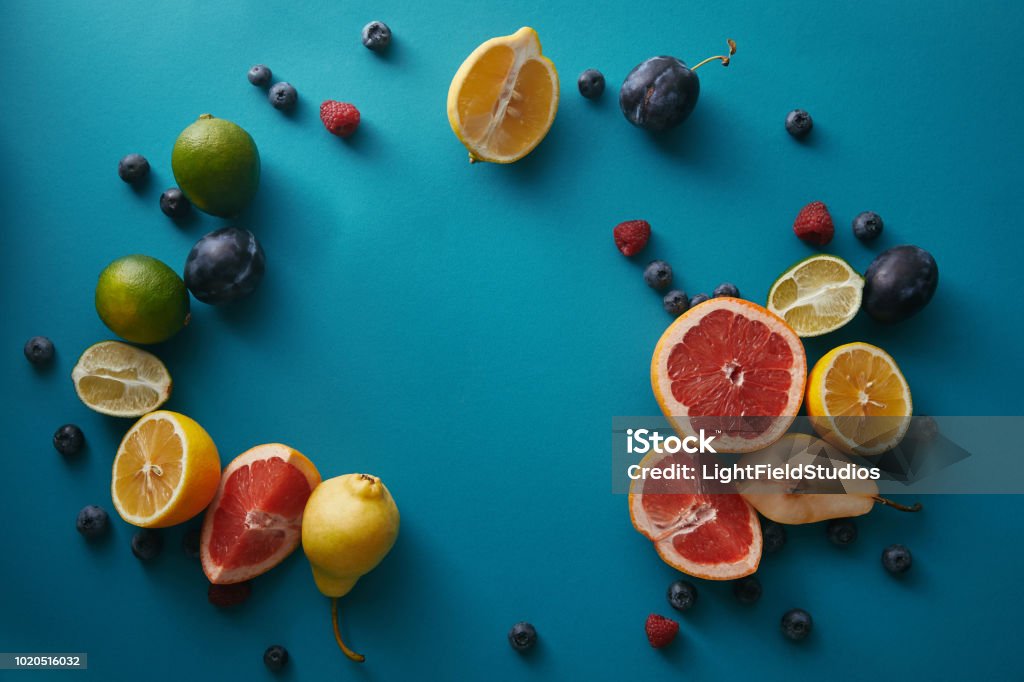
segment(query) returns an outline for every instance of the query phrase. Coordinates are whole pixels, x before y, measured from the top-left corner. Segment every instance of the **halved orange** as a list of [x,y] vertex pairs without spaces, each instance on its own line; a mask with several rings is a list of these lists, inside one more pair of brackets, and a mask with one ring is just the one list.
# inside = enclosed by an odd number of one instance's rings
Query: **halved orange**
[[801,406],[806,376],[806,354],[801,341],[794,330],[779,316],[756,304],[736,298],[717,297],[691,308],[668,327],[658,342],[652,357],[651,378],[654,395],[665,416],[682,435],[696,435],[700,429],[717,434],[713,445],[717,452],[739,453],[761,449],[781,438],[792,423]]
[[111,489],[112,501],[121,518],[133,525],[149,528],[167,527],[181,523],[199,514],[209,504],[216,492],[220,477],[220,462],[217,449],[207,432],[197,423],[185,415],[168,411],[155,411],[143,417],[124,436],[113,463]]
[[471,161],[510,163],[522,158],[535,148],[546,135],[556,116],[559,99],[559,83],[556,69],[551,61],[542,55],[540,40],[534,28],[524,27],[512,35],[493,38],[478,46],[461,65],[451,83],[446,104],[450,125],[458,138],[469,150]]

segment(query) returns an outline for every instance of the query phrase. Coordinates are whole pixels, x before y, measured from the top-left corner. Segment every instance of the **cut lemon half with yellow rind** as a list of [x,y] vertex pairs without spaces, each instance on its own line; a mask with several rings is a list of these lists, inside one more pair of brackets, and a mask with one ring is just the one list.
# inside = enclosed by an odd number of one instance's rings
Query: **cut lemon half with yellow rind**
[[844,260],[835,256],[822,254],[809,257],[793,265],[776,280],[769,292],[766,307],[781,317],[803,338],[818,336],[835,330],[845,325],[855,317],[861,306],[864,279]]
[[816,363],[808,377],[806,408],[814,428],[825,440],[848,454],[877,455],[896,447],[905,435],[912,416],[912,399],[909,387],[894,359],[881,348],[862,342],[855,342],[838,347],[829,352]]
[[143,417],[127,433],[121,443],[113,463],[111,493],[114,506],[123,520],[132,525],[148,528],[160,528],[182,523],[200,514],[217,493],[221,471],[218,450],[208,434],[198,423],[183,414],[167,411],[157,411]]
[[95,411],[116,417],[138,417],[156,409],[169,399],[172,388],[172,381],[168,370],[158,358],[147,351],[116,341],[106,341],[95,344],[84,351],[71,373],[76,392],[84,404]]
[[454,133],[470,152],[470,161],[485,161],[505,164],[519,160],[535,148],[547,134],[556,116],[559,99],[559,83],[556,69],[551,61],[542,55],[541,45],[536,30],[524,26],[512,35],[493,38],[478,46],[461,65],[451,82],[447,102],[448,118]]

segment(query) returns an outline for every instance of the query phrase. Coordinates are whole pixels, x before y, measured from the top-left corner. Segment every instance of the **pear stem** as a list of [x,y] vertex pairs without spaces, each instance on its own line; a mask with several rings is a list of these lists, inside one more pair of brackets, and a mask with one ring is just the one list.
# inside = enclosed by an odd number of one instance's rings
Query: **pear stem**
[[876,502],[904,512],[915,512],[919,511],[923,508],[921,502],[915,502],[912,506],[907,506],[879,496],[872,496],[872,499]]
[[365,656],[357,653],[348,648],[344,643],[340,634],[338,617],[337,598],[335,597],[331,599],[332,618],[332,622],[335,638],[340,648],[343,652],[350,660],[361,663],[365,661]]
[[729,47],[728,55],[723,55],[713,56],[705,59],[689,69],[695,71],[702,66],[712,61],[717,60],[721,61],[722,65],[725,67],[729,66],[731,60],[731,56],[735,54],[736,50],[736,45],[735,41],[731,39],[727,39],[727,43]]

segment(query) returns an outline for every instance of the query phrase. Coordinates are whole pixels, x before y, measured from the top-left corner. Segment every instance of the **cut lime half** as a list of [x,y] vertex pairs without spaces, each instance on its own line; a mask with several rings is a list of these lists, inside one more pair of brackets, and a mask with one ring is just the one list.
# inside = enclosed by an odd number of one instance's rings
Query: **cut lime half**
[[840,328],[854,318],[861,305],[864,280],[847,262],[836,256],[822,254],[809,257],[795,264],[777,278],[770,290],[766,308],[782,317],[801,337],[812,337],[822,335]]

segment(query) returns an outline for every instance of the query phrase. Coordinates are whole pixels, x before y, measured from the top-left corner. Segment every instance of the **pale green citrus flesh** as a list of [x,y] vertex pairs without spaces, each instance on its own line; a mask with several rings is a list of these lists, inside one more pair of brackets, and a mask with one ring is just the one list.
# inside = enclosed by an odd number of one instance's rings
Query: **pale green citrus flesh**
[[850,265],[840,258],[829,255],[815,255],[801,261],[790,268],[777,279],[770,290],[766,307],[783,318],[801,337],[817,336],[836,330],[852,320],[861,306],[863,279]]

